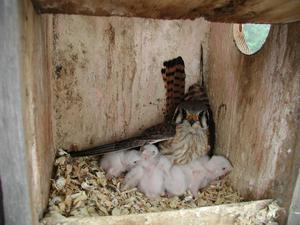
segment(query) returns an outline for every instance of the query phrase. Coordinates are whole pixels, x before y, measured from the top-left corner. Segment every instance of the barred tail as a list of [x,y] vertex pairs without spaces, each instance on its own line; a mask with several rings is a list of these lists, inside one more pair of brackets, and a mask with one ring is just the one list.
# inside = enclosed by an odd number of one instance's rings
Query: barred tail
[[184,97],[185,87],[185,77],[184,62],[181,56],[178,57],[164,62],[163,64],[164,68],[161,70],[163,79],[165,84],[166,94],[166,119],[169,120],[171,119],[176,108],[178,104],[182,101]]

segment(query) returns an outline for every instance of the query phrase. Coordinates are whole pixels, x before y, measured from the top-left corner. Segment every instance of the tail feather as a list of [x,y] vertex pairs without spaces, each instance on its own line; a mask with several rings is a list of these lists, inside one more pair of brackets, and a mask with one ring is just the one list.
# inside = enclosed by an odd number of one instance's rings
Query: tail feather
[[181,56],[178,57],[164,62],[162,66],[166,67],[161,70],[163,78],[165,84],[166,94],[166,119],[169,120],[171,119],[176,108],[178,104],[182,101],[184,97],[185,85],[185,79],[184,62]]

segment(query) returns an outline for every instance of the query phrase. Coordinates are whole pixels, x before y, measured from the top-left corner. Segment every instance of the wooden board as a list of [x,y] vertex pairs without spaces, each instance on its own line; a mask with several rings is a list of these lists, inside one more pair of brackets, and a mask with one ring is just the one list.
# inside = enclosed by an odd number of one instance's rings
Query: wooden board
[[1,131],[2,131],[1,140],[3,151],[1,151],[1,177],[3,188],[3,198],[5,213],[6,224],[36,224],[42,216],[48,202],[49,185],[52,172],[54,156],[54,151],[52,138],[51,109],[50,77],[47,71],[47,58],[45,42],[46,28],[41,16],[37,15],[33,8],[31,1],[24,0],[18,3],[15,1],[8,3],[1,2],[1,29],[5,35],[1,35],[1,90],[1,118],[2,116]]
[[185,60],[187,77],[186,82],[188,86],[200,80],[200,47],[202,43],[204,50],[204,57],[208,56],[207,51],[209,24],[202,19],[191,21],[169,21],[133,18],[99,17],[56,15],[53,19],[53,30],[48,31],[54,40],[47,41],[54,48],[49,54],[52,61],[53,103],[53,111],[54,119],[53,128],[56,147],[69,149],[71,144],[76,144],[80,149],[98,145],[126,138],[141,133],[144,129],[163,121],[163,115],[165,104],[165,91],[161,71],[163,61],[176,57],[180,55]]
[[[300,28],[299,23],[287,25],[275,25],[271,27],[270,35],[261,50],[254,55],[248,56],[241,53],[234,44],[231,24],[212,24],[210,48],[215,50],[210,52],[208,85],[209,95],[213,108],[216,127],[217,152],[226,155],[232,161],[234,168],[231,177],[234,185],[247,199],[257,199],[269,197],[278,199],[280,204],[287,208],[289,207],[300,162],[300,150],[299,146],[300,140],[300,97]],[[222,36],[222,42],[219,41]]]
[[249,202],[244,203],[204,207],[193,209],[176,210],[164,212],[151,213],[131,215],[115,216],[84,217],[72,217],[66,218],[56,215],[43,219],[41,224],[46,225],[57,225],[59,224],[70,225],[128,225],[187,225],[185,224],[194,225],[204,224],[207,225],[226,225],[241,224],[245,225],[249,224],[260,224],[270,222],[275,219],[276,214],[281,210],[278,206],[274,205],[271,200],[263,200],[259,201]]
[[29,174],[27,156],[27,150],[25,145],[24,124],[22,109],[23,104],[22,100],[23,90],[21,85],[22,71],[22,63],[21,34],[22,36],[21,23],[22,15],[19,13],[22,7],[19,0],[6,1],[0,0],[0,28],[1,32],[0,39],[0,69],[1,73],[0,92],[0,114],[1,118],[0,123],[0,141],[1,145],[0,158],[0,172],[3,195],[5,225],[11,225],[17,224],[32,225],[32,217]]
[[22,96],[25,137],[25,141],[27,152],[27,158],[29,166],[30,189],[34,214],[34,222],[43,216],[43,212],[48,202],[48,196],[50,184],[50,180],[52,173],[55,150],[53,146],[52,131],[52,117],[51,94],[51,86],[50,71],[47,58],[48,54],[46,43],[47,33],[47,21],[48,15],[37,15],[33,8],[31,1],[25,0],[22,9],[22,29],[23,33],[22,44],[22,84],[23,92]]
[[294,191],[291,206],[289,212],[288,223],[286,224],[291,225],[299,225],[300,223],[300,168],[299,170],[296,185],[295,184]]
[[208,20],[222,22],[231,22],[242,23],[246,22],[267,23],[284,23],[298,21],[300,20],[300,1],[296,0],[285,1],[283,0],[242,0],[236,1],[230,0],[211,0],[207,1],[191,0],[187,1],[181,0],[166,0],[162,1],[154,0],[121,0],[117,1],[105,0],[32,0],[39,12],[46,13],[84,14],[85,15],[108,16],[144,17],[148,18],[167,19],[181,19],[186,18],[191,19],[200,17],[204,17]]

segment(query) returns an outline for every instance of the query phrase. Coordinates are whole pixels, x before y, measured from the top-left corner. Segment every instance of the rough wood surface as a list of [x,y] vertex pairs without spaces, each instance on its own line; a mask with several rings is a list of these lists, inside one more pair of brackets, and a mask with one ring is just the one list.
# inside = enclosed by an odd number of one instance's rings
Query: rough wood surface
[[209,24],[202,19],[198,19],[194,21],[170,21],[146,19],[113,17],[107,18],[82,16],[56,15],[53,19],[53,27],[48,32],[53,35],[49,43],[54,47],[50,53],[52,61],[53,101],[54,128],[53,128],[56,147],[62,147],[69,150],[71,144],[76,144],[80,149],[118,140],[132,136],[151,126],[161,122],[164,118],[163,114],[165,103],[165,93],[163,79],[160,72],[164,61],[181,55],[185,61],[187,78],[186,76],[187,87],[193,83],[200,80],[200,44],[204,46],[204,58],[207,54],[207,43]]
[[37,15],[33,8],[31,1],[25,0],[22,9],[22,26],[23,32],[22,45],[23,63],[22,80],[23,96],[22,94],[25,135],[25,142],[28,154],[27,159],[29,164],[30,190],[32,199],[32,203],[34,211],[34,221],[39,221],[48,202],[48,198],[55,151],[53,147],[51,113],[52,113],[51,100],[51,80],[47,63],[46,34],[47,36],[46,21],[47,15],[43,16]]
[[[289,207],[300,162],[300,150],[299,145],[300,107],[300,23],[285,25],[275,25],[271,27],[270,34],[265,44],[260,51],[253,55],[247,56],[241,53],[233,43],[232,24],[212,24],[210,48],[208,88],[216,125],[217,152],[228,156],[234,165],[234,169],[231,175],[234,186],[245,196],[249,199],[258,199],[266,197],[273,197],[278,199],[280,204],[287,208]],[[222,42],[219,41],[222,36]]]
[[166,0],[162,1],[154,0],[144,1],[136,0],[93,0],[32,0],[39,12],[48,13],[84,14],[86,15],[109,16],[119,16],[140,17],[164,19],[175,19],[204,17],[208,20],[222,22],[232,22],[241,23],[248,22],[271,23],[282,23],[300,21],[300,1],[296,0],[285,1],[283,0],[240,0],[236,1],[232,0],[211,0],[207,1],[192,0],[188,1],[180,0]]
[[185,224],[194,225],[204,224],[207,225],[235,225],[266,224],[275,220],[276,214],[280,209],[280,208],[273,204],[271,200],[262,200],[260,201],[248,202],[244,203],[204,207],[193,209],[176,210],[172,211],[154,213],[138,214],[134,215],[112,216],[90,217],[71,217],[67,218],[60,216],[54,216],[43,219],[40,225],[56,225],[60,224],[69,225],[133,225],[187,225]]
[[296,185],[295,184],[293,196],[290,209],[289,212],[288,223],[286,224],[291,225],[300,225],[300,168],[299,170]]
[[18,224],[27,225],[32,225],[32,213],[30,201],[28,163],[26,154],[27,152],[24,141],[24,131],[22,109],[22,98],[23,92],[21,84],[22,74],[22,59],[21,38],[22,32],[21,28],[22,14],[20,14],[22,6],[18,0],[5,1],[0,0],[0,28],[1,32],[0,39],[0,69],[1,73],[0,92],[0,134],[0,141],[1,145],[0,156],[0,172],[3,195],[5,225],[12,225]]

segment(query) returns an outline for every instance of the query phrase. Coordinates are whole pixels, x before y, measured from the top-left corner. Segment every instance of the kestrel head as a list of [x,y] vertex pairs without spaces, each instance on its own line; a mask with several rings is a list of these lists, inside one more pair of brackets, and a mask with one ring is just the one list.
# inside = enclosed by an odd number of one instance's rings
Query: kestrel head
[[186,101],[188,102],[183,102],[179,104],[175,111],[173,119],[174,119],[175,123],[179,124],[183,122],[185,120],[189,122],[192,126],[195,123],[199,123],[199,124],[203,129],[207,129],[208,127],[207,123],[209,116],[209,110],[208,106],[201,101]]

